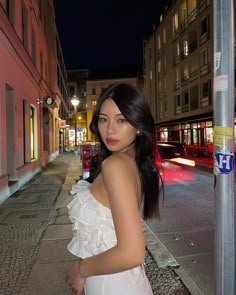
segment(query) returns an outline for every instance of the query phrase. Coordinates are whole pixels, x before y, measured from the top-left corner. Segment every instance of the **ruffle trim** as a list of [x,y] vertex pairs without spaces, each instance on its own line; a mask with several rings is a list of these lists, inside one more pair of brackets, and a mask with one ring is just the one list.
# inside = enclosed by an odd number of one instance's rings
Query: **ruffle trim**
[[111,211],[94,198],[89,189],[90,183],[84,180],[79,180],[72,188],[70,192],[73,196],[73,200],[67,205],[70,220],[73,224],[73,238],[67,247],[70,252],[76,256],[84,258],[96,255],[105,251],[115,246],[117,242]]

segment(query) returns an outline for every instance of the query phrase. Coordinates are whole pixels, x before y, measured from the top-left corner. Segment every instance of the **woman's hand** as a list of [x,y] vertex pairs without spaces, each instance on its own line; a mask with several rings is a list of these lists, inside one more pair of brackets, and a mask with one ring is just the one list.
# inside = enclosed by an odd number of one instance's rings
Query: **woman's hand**
[[80,261],[75,262],[70,268],[67,273],[66,280],[67,284],[71,287],[72,291],[73,292],[77,295],[82,295],[84,294],[83,290],[86,280],[86,278],[82,277],[80,273],[80,269],[79,265]]

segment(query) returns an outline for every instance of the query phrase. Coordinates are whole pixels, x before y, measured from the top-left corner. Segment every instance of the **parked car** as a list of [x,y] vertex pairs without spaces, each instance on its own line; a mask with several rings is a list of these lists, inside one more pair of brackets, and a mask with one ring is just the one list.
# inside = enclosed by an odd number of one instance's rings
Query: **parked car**
[[157,164],[162,167],[161,174],[163,178],[165,184],[174,184],[178,183],[181,184],[185,184],[190,182],[194,180],[194,175],[191,170],[184,169],[188,166],[195,166],[195,162],[186,158],[186,152],[184,146],[180,142],[174,141],[168,142],[157,142],[157,147],[159,152],[160,158],[157,159]]
[[177,141],[168,141],[162,142],[164,141],[158,141],[157,144],[158,150],[162,159],[168,159],[178,157],[184,157],[186,156],[186,152],[183,144]]

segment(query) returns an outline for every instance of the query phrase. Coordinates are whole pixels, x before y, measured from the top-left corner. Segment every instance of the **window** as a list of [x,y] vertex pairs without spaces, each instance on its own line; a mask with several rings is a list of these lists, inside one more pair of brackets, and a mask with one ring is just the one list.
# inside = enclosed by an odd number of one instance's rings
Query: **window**
[[178,41],[175,45],[175,57],[179,57],[180,53],[180,46]]
[[183,104],[186,105],[189,103],[189,96],[188,92],[185,92],[183,96]]
[[190,91],[190,108],[191,110],[195,110],[198,109],[199,105],[199,99],[198,90],[198,86],[195,86],[191,88]]
[[160,114],[162,114],[163,110],[163,104],[161,99],[159,102],[159,106]]
[[173,17],[173,32],[177,31],[179,26],[178,15],[178,13],[176,12]]
[[200,66],[202,67],[208,64],[208,48],[206,48],[201,52],[200,57]]
[[175,95],[175,103],[176,107],[177,107],[181,106],[181,101],[180,97],[181,99],[180,94],[176,94],[178,95]]
[[194,19],[196,16],[195,11],[197,7],[197,1],[195,0],[190,0],[192,1],[188,1],[188,13],[191,17],[191,19]]
[[189,32],[188,36],[189,44],[189,51],[190,53],[194,51],[196,48],[197,50],[197,31],[195,30],[190,32]]
[[167,103],[168,102],[164,101],[164,111],[166,114],[167,110]]
[[161,47],[161,42],[160,35],[158,35],[157,40],[157,44],[159,51]]
[[162,72],[161,71],[161,62],[162,61],[158,60],[157,67],[158,73]]
[[166,41],[166,31],[164,27],[163,32],[163,42],[165,45]]
[[36,141],[36,115],[35,108],[31,106],[30,109],[30,152],[31,160],[36,158],[36,146],[37,148]]
[[182,95],[178,94],[174,96],[174,102],[175,110],[175,114],[180,114],[181,112],[181,96]]
[[210,70],[210,65],[209,48],[207,47],[203,49],[200,54],[200,72],[201,76],[202,76],[209,73],[211,69]]
[[96,88],[92,88],[92,95],[96,95]]
[[40,51],[40,74],[43,79],[43,55],[41,49]]
[[202,96],[204,97],[208,97],[210,93],[209,81],[205,82],[202,84]]
[[158,87],[159,95],[161,93],[162,89],[162,84],[160,79],[158,82]]
[[202,19],[200,26],[200,44],[202,44],[208,40],[210,39],[210,33],[209,35],[210,31],[209,24],[209,19],[210,18],[206,17]]
[[202,83],[201,92],[201,107],[205,107],[212,104],[211,99],[211,80],[209,80]]
[[91,103],[92,107],[96,107],[97,101],[96,100],[92,100]]
[[186,0],[182,0],[180,7],[179,6],[180,23],[183,29],[184,27],[185,29],[186,24],[187,25],[186,21],[187,19],[187,4]]
[[189,95],[188,91],[185,91],[182,95],[182,110],[183,114],[184,112],[188,112],[189,110]]
[[189,73],[188,66],[187,63],[184,67],[183,71],[184,77],[184,79],[188,79],[189,77]]
[[23,140],[24,156],[24,163],[26,163],[28,159],[27,158],[27,151],[26,147],[28,146],[27,137],[27,124],[28,126],[27,122],[28,124],[27,108],[27,101],[25,100],[23,100],[23,134],[24,142]]
[[32,57],[32,61],[35,66],[36,66],[36,37],[35,32],[32,28],[31,37],[31,43]]
[[39,17],[42,22],[42,1],[44,0],[39,0]]
[[175,73],[175,87],[176,89],[180,87],[180,69],[178,68],[176,68]]
[[12,25],[14,25],[14,0],[6,0],[6,13],[8,18]]
[[189,41],[185,40],[183,42],[183,52],[184,56],[188,56],[189,53],[188,42]]
[[22,42],[26,50],[28,47],[28,21],[27,17],[28,19],[28,14],[26,9],[25,6],[22,6],[22,12],[21,16],[22,16],[21,22],[22,32]]
[[206,34],[209,30],[208,25],[208,19],[206,16],[201,22],[201,27],[200,34],[202,35]]
[[149,79],[152,80],[152,70],[150,70],[149,75]]

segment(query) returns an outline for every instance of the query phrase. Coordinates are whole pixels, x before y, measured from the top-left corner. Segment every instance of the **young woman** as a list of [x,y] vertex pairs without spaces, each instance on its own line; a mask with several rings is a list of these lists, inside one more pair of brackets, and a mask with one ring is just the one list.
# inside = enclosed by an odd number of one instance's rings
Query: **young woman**
[[154,121],[150,111],[148,103],[141,91],[129,84],[117,84],[109,87],[104,91],[98,100],[93,116],[90,128],[101,144],[100,149],[101,153],[100,158],[102,163],[96,178],[91,184],[84,180],[80,181],[72,187],[72,194],[76,194],[73,200],[68,206],[70,218],[74,225],[74,237],[68,246],[69,251],[80,258],[69,270],[67,274],[67,282],[75,294],[79,295],[83,294],[90,295],[149,295],[153,294],[142,265],[145,257],[145,243],[142,228],[142,223],[139,212],[142,205],[143,209],[143,218],[159,217],[159,207],[158,207],[160,180],[158,168],[155,163],[156,153],[156,143]]

